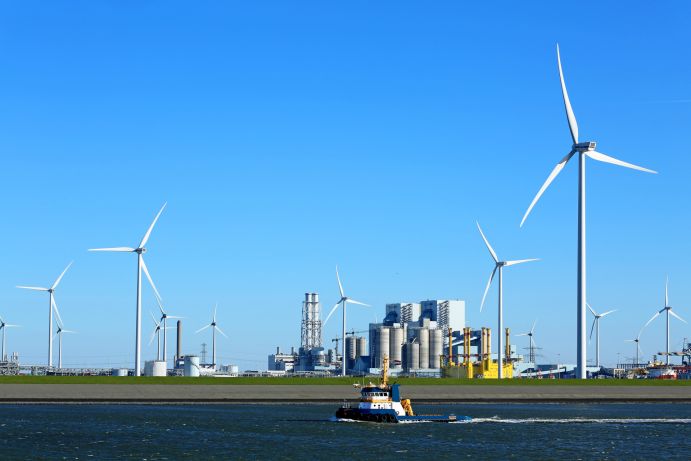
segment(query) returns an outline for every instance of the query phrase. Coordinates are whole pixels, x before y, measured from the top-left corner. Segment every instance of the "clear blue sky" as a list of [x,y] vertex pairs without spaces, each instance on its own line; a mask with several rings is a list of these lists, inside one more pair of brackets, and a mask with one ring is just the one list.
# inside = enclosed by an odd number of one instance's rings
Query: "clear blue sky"
[[[663,302],[664,278],[669,273],[671,302],[679,314],[691,321],[688,133],[691,120],[691,9],[685,1],[653,6],[648,2],[576,2],[536,6],[524,2],[470,7],[452,1],[427,4],[408,2],[352,2],[338,6],[321,2],[194,2],[25,2],[5,3],[0,9],[0,134],[3,255],[0,267],[0,315],[23,328],[8,331],[8,349],[19,351],[25,364],[46,361],[47,295],[15,289],[16,284],[49,285],[69,261],[76,260],[56,294],[67,327],[80,332],[65,339],[64,361],[69,365],[132,365],[136,258],[132,255],[86,253],[91,246],[136,245],[163,201],[169,204],[150,240],[147,262],[171,314],[185,315],[184,353],[197,353],[210,335],[191,335],[209,320],[214,302],[219,301],[219,324],[231,338],[219,340],[219,356],[244,368],[265,367],[266,355],[276,346],[299,345],[300,304],[304,291],[319,291],[326,311],[338,297],[334,266],[339,264],[347,293],[376,307],[370,310],[351,307],[348,328],[361,329],[382,315],[385,302],[455,297],[467,300],[470,325],[495,327],[496,289],[492,289],[485,312],[478,307],[492,263],[474,226],[478,219],[501,258],[542,258],[540,262],[505,271],[505,323],[515,331],[525,330],[538,318],[536,339],[546,360],[575,361],[576,164],[570,164],[541,200],[523,230],[517,224],[538,188],[570,145],[555,63],[555,42],[561,43],[564,70],[583,139],[596,139],[602,152],[661,171],[657,177],[590,161],[588,172],[589,301],[597,310],[620,309],[602,323],[602,357],[607,365],[634,354],[630,339]],[[664,321],[658,320],[643,334],[642,345],[647,355],[663,349]],[[149,336],[154,299],[148,287],[144,294],[145,338]],[[673,345],[691,334],[690,326],[673,321]],[[325,343],[340,330],[339,319],[325,327]],[[154,348],[144,347],[144,359],[153,358]]]

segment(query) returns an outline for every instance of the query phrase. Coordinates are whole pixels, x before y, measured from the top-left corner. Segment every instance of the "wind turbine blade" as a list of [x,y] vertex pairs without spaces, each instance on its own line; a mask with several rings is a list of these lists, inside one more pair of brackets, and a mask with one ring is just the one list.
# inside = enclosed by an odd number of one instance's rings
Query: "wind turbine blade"
[[680,320],[685,323],[689,323],[687,321],[682,318],[672,310],[670,308],[669,312],[670,314]]
[[335,312],[339,306],[343,299],[342,299],[337,303],[335,305],[329,313],[325,320],[323,325],[327,325],[326,324],[331,317]]
[[159,326],[159,322],[156,318],[152,312],[150,312],[151,317],[157,327]]
[[51,288],[52,290],[56,289],[61,280],[67,271],[71,266],[73,264],[73,260],[72,262],[70,262],[60,275]]
[[509,266],[511,266],[529,262],[538,261],[540,260],[535,258],[533,259],[526,259],[522,260],[506,261],[504,265],[508,267]]
[[594,318],[591,328],[589,339],[592,339],[592,335],[594,330],[595,324],[597,320],[597,316],[596,318]]
[[530,331],[531,334],[534,333],[535,325],[536,327],[537,320],[535,320],[532,327]]
[[339,289],[340,294],[341,298],[344,298],[345,296],[341,281],[340,282],[339,270],[338,272],[338,268],[336,265],[336,272]]
[[126,247],[113,247],[111,248],[104,248],[88,249],[88,251],[95,252],[134,252],[135,250],[134,248]]
[[228,336],[217,326],[215,326],[215,329],[225,337],[228,338]]
[[151,277],[143,257],[143,255],[141,259],[142,268],[158,300],[162,299]]
[[669,306],[668,295],[668,287],[669,277],[667,276],[665,287],[665,302],[664,306],[666,307]]
[[157,328],[152,332],[149,343],[147,344],[150,346],[155,338],[155,336],[158,330],[158,328]]
[[492,272],[483,295],[480,312],[482,312],[484,306],[484,302],[486,298],[488,291],[493,280],[495,274],[497,270],[497,266],[495,264],[495,267]]
[[586,305],[592,314],[596,317],[597,317],[597,314],[587,302]]
[[61,317],[54,297],[52,297],[51,300],[52,302],[52,306],[56,314],[57,319],[60,327],[64,326],[63,325],[63,322]]
[[527,336],[530,334],[528,333],[521,333],[523,334],[518,334],[515,336],[519,337],[523,336]]
[[563,73],[560,56],[559,46],[557,43],[557,49],[558,67],[563,98],[569,127],[572,138],[574,144],[578,144],[578,128],[575,116],[573,112],[572,108],[567,91],[564,78]]
[[488,241],[483,232],[479,224],[476,220],[476,224],[481,236],[485,243],[495,263],[498,263],[499,261],[498,257]]
[[552,171],[544,183],[531,203],[523,218],[521,222],[520,227],[522,227],[528,216],[533,208],[540,198],[544,192],[552,182],[565,166],[575,153],[576,152],[572,150],[563,158],[559,162]]
[[216,323],[216,318],[218,303],[216,303],[215,306],[213,316],[213,323]]
[[62,333],[75,334],[78,332],[76,331],[70,330],[66,330],[65,329],[61,330]]
[[644,328],[648,326],[653,320],[659,316],[661,312],[656,312],[651,318],[643,327]]
[[617,309],[613,309],[615,310],[611,310],[604,313],[600,315],[601,318],[607,315],[617,311]]
[[210,325],[207,325],[201,328],[194,333],[196,334],[210,327],[212,325],[208,324]]
[[633,339],[627,339],[623,341],[627,342],[637,342],[637,340]]
[[186,317],[178,316],[174,316],[168,315],[167,318],[170,319],[183,319]]
[[656,171],[639,166],[626,162],[617,159],[607,155],[601,153],[596,151],[586,151],[585,154],[589,157],[593,159],[601,162],[608,163],[632,169],[649,173],[656,174],[658,173]]
[[38,287],[24,286],[16,286],[17,288],[24,289],[32,290],[37,291],[49,291],[49,289],[47,288]]
[[157,214],[141,241],[139,245],[139,248],[144,248],[156,223],[167,204],[167,202],[163,204],[163,205]]
[[348,303],[359,305],[367,307],[372,307],[368,304],[366,304],[349,298],[345,301]]
[[158,296],[156,296],[156,300],[160,311],[162,316],[166,314],[166,313],[163,307],[161,300]]

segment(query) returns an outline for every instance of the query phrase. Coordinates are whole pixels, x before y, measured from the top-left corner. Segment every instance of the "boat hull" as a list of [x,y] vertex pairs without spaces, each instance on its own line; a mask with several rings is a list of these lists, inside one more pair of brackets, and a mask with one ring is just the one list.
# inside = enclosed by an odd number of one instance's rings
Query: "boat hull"
[[447,423],[461,421],[469,421],[472,419],[466,416],[458,417],[455,415],[428,415],[400,416],[393,410],[384,409],[380,410],[366,410],[358,408],[342,407],[336,411],[336,417],[340,419],[345,419],[368,422],[387,423],[416,422],[434,422]]

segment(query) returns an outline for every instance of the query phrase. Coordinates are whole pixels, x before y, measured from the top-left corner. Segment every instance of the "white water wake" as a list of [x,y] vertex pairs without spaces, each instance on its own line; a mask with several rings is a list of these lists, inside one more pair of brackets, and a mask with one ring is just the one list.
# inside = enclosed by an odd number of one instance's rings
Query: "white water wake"
[[518,419],[508,418],[502,418],[497,416],[486,418],[474,418],[469,421],[459,421],[453,424],[498,423],[501,424],[691,424],[691,418],[581,418],[577,417],[573,418],[522,418]]

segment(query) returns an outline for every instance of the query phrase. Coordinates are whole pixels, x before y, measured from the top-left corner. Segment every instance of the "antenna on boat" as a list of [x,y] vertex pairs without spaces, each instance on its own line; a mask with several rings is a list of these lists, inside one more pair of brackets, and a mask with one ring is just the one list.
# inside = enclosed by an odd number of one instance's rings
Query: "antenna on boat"
[[382,375],[380,386],[381,388],[388,386],[388,370],[389,358],[387,354],[385,354],[383,358]]

